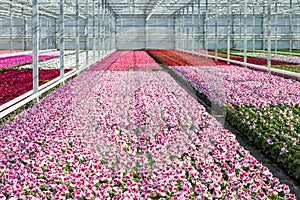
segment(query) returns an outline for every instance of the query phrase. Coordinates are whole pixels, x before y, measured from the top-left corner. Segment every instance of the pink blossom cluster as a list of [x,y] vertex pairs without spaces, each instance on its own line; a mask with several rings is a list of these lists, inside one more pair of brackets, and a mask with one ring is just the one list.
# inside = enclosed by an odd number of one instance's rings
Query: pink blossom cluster
[[[0,58],[0,68],[10,68],[26,64],[31,63],[32,63],[32,55],[21,55],[19,56],[13,56]],[[38,57],[39,61],[41,61],[51,59],[56,57],[58,56],[46,55],[42,55]]]
[[150,71],[154,69],[160,69],[161,67],[144,51],[117,51],[107,58],[102,61],[101,61],[91,68],[91,70],[99,69],[102,70],[102,69],[116,71],[129,71],[133,70]]
[[165,72],[133,72],[87,71],[71,81],[5,125],[0,128],[0,198],[43,199],[147,199],[155,198],[170,199],[264,199],[268,198],[287,199],[296,199],[295,195],[291,194],[288,186],[280,183],[278,179],[237,142],[233,134],[224,128],[199,104]]
[[[290,63],[300,64],[300,58],[299,56],[285,55],[273,54],[272,52],[271,56],[271,60],[283,62]],[[267,53],[259,52],[261,53],[253,52],[247,52],[247,56],[259,58],[262,58],[267,59]],[[233,55],[236,55],[243,56],[243,53],[233,53]]]
[[98,62],[93,66],[88,69],[94,71],[101,70],[107,70],[112,63],[114,62],[120,57],[129,52],[130,51],[116,51],[112,53],[99,62]]
[[[278,104],[293,105],[300,105],[300,84],[298,81],[277,76],[268,73],[235,66],[210,66],[208,67],[202,66],[200,67],[188,67],[184,68],[180,67],[174,67],[173,69],[187,80],[198,90],[206,95],[211,100],[224,105],[225,102],[235,105],[250,105],[257,106],[269,104],[278,105]],[[214,95],[216,94],[222,94],[220,95]]]
[[276,55],[275,57],[275,55],[270,59],[283,62],[291,63],[300,64],[300,57],[298,56],[292,56]]
[[154,68],[160,68],[160,66],[156,63],[154,59],[153,59],[144,51],[131,51],[120,57],[114,62],[109,66],[108,70],[118,70],[116,71],[123,70],[134,70],[135,68],[143,70],[148,70]]

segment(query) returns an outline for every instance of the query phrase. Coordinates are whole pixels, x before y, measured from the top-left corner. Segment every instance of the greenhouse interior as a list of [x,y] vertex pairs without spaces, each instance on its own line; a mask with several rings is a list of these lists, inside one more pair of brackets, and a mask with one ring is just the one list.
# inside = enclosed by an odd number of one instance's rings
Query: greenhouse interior
[[0,199],[81,199],[121,199],[163,199],[167,200],[204,199],[217,199],[224,200],[243,199],[300,200],[300,0],[111,0],[1,0],[0,7]]

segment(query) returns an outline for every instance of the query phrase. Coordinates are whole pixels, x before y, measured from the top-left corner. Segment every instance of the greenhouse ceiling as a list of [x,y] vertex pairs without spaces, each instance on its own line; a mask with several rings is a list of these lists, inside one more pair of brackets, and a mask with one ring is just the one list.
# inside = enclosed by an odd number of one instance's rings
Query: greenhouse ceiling
[[[93,6],[97,9],[100,8],[102,11],[105,6],[109,10],[116,16],[141,15],[148,19],[153,15],[172,15],[180,13],[183,14],[202,14],[207,13],[212,16],[225,16],[229,14],[240,14],[245,13],[245,0],[64,0],[65,17],[74,17],[76,12],[76,3],[79,2],[79,12],[81,17],[85,18],[88,5],[89,14],[91,15]],[[284,15],[299,15],[300,11],[300,0],[246,0],[247,4],[246,11],[247,9],[247,14],[261,14],[266,12],[266,8],[270,3],[271,9],[271,14]],[[1,0],[0,5],[0,18],[9,17],[28,18],[32,16],[32,0]],[[59,18],[60,10],[60,4],[61,0],[38,0],[39,4],[39,12],[41,16],[55,18]],[[231,6],[230,12],[228,8],[229,1]]]

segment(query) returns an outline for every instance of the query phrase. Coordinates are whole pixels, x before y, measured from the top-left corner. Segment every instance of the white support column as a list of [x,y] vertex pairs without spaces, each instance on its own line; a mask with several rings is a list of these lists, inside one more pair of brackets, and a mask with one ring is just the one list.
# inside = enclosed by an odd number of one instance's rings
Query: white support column
[[206,57],[208,54],[208,0],[206,0],[205,15],[205,27],[204,25],[205,29],[205,43]]
[[117,49],[116,45],[117,37],[116,39],[117,35],[117,19],[116,14],[115,12],[114,19],[114,50]]
[[92,16],[93,24],[92,22],[93,30],[93,61],[95,61],[96,57],[96,28],[95,13],[95,0],[92,0],[92,12],[93,18]]
[[197,36],[198,48],[197,48],[200,53],[201,47],[200,40],[201,42],[200,37],[201,39],[200,34],[200,29],[201,31],[200,26],[201,17],[200,10],[201,9],[200,6],[201,0],[198,0],[198,14],[197,12],[198,16],[198,21],[197,25],[198,29],[197,28],[198,32],[197,30]]
[[242,40],[242,23],[241,25],[242,21],[241,23],[242,19],[242,13],[240,10],[239,17],[239,41],[241,44]]
[[194,13],[195,15],[194,10],[194,1],[192,1],[192,53],[194,53],[194,47],[195,49],[194,44],[195,37],[194,39],[195,35],[194,37],[195,27],[194,29],[195,24]]
[[[147,45],[148,41],[147,43],[148,38],[147,33],[148,24],[148,20],[145,18],[147,18],[145,14],[144,23],[144,33],[145,37],[144,42],[144,48],[147,49]],[[176,36],[176,32],[175,30],[175,34]]]
[[267,22],[268,20],[267,25],[267,34],[268,42],[267,40],[268,44],[268,55],[267,66],[270,70],[271,66],[271,0],[268,0],[268,11]]
[[59,48],[59,44],[57,43],[59,43],[58,39],[59,29],[58,23],[58,19],[54,19],[55,33],[55,40],[54,38],[55,42],[55,48]]
[[108,27],[108,50],[107,54],[110,52],[111,48],[111,15],[109,7],[108,8],[108,13],[107,17]]
[[263,9],[262,22],[262,28],[261,26],[262,30],[262,49],[264,53],[265,51],[265,5],[263,5]]
[[232,10],[232,16],[231,31],[231,36],[232,34],[231,39],[231,47],[234,48],[235,48],[236,44],[235,43],[235,20],[234,15],[235,15]]
[[185,48],[185,15],[184,17],[185,13],[184,8],[182,11],[182,40],[181,38],[182,42],[182,46],[181,49],[184,50]]
[[38,90],[39,75],[38,70],[38,62],[39,44],[39,40],[38,42],[39,36],[39,26],[38,21],[39,23],[38,17],[39,13],[38,8],[38,0],[32,0],[32,42],[33,60],[33,93],[36,93]]
[[[231,10],[231,0],[228,0],[227,11],[228,20],[227,23],[228,23],[227,26],[227,58],[229,61],[230,57],[230,50],[231,44],[230,46],[231,42],[231,22],[232,24],[231,19],[232,16],[231,13],[232,15]],[[231,62],[227,61],[228,64]]]
[[244,0],[244,46],[243,44],[244,50],[244,66],[246,65],[247,61],[247,5],[248,1],[247,3],[248,0]]
[[277,26],[278,21],[277,14],[277,3],[275,3],[275,54],[277,54],[278,45],[277,47],[278,43],[278,34],[277,36],[278,32],[277,34],[278,28],[278,24]]
[[[47,33],[50,34],[51,32],[50,27],[50,23],[48,18],[46,21],[47,31]],[[47,36],[46,39],[46,49],[50,49],[50,46],[49,48],[50,44],[50,38],[52,37]]]
[[182,32],[181,26],[182,22],[181,17],[181,11],[179,11],[178,15],[177,13],[178,21],[178,42],[177,49],[181,49],[181,34],[182,36],[181,32]]
[[177,33],[178,35],[177,28],[177,11],[174,15],[174,32],[175,36],[174,45],[175,50],[177,50],[177,41],[178,37]]
[[253,13],[252,20],[252,49],[254,52],[255,48],[255,10],[253,7],[253,11],[252,15]]
[[112,13],[110,8],[109,11],[109,49],[108,54],[112,49],[112,37],[113,39],[112,34]]
[[180,41],[179,44],[179,49],[183,50],[183,41],[182,39],[184,34],[183,25],[183,15],[181,9],[179,12],[179,18],[180,22],[179,27],[180,31],[179,40]]
[[79,65],[80,60],[78,59],[80,59],[79,56],[80,44],[79,29],[79,0],[76,0],[76,69],[78,70],[80,66]]
[[290,52],[292,52],[293,46],[293,25],[292,21],[293,21],[292,4],[292,0],[290,0],[290,4],[289,2],[290,5],[289,18],[290,34],[289,33],[290,42],[289,40],[290,48],[289,46]]
[[181,45],[181,23],[180,12],[177,12],[177,49],[180,49]]
[[101,23],[102,21],[101,30],[102,30],[101,33],[101,40],[102,42],[101,41],[102,47],[102,56],[106,55],[105,54],[105,24],[104,19],[105,13],[104,0],[102,0],[102,18]]
[[64,20],[64,0],[60,0],[60,48],[59,46],[60,50],[60,77],[63,78],[64,76],[64,51],[65,47],[64,36],[65,31]]
[[40,42],[39,46],[40,50],[43,50],[42,41],[42,39],[43,27],[42,28],[43,19],[41,16],[39,19],[39,28],[40,32],[39,37],[39,44]]
[[14,1],[10,0],[9,8],[10,24],[10,54],[12,54],[13,48],[13,24],[12,9],[12,2]]
[[189,31],[190,33],[189,28],[189,7],[188,6],[186,7],[187,9],[186,24],[186,29],[187,33],[186,31],[187,46],[186,50],[189,50],[190,49],[189,44],[189,33],[190,35]]
[[182,21],[183,31],[182,46],[182,50],[185,50],[185,42],[183,41],[185,41],[184,37],[185,33],[185,15],[184,17],[185,13],[184,8],[183,10]]
[[24,15],[24,7],[22,7],[22,14],[23,20],[23,24],[22,33],[23,31],[22,38],[22,51],[23,53],[26,49],[26,44],[27,28],[27,19]]
[[86,0],[86,14],[85,27],[86,43],[86,65],[90,64],[89,63],[89,0]]
[[[219,56],[218,55],[218,4],[217,0],[215,0],[215,57]],[[217,60],[216,57],[215,59]]]
[[98,9],[97,7],[98,11],[98,19],[97,17],[98,21],[98,37],[97,35],[98,39],[98,46],[97,44],[98,48],[98,57],[100,60],[101,56],[101,17],[100,19],[101,13],[101,0],[98,0]]
[[103,20],[104,24],[104,50],[106,56],[107,54],[107,33],[108,29],[107,24],[107,13],[106,0],[104,0],[104,22]]

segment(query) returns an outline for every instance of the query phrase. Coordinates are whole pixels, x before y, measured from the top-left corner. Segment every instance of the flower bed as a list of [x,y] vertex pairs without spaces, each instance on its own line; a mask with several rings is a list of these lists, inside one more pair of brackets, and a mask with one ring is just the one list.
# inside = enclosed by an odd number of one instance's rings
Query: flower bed
[[178,67],[172,68],[193,85],[199,92],[204,94],[209,100],[228,107],[227,117],[234,127],[244,133],[256,144],[279,163],[286,168],[291,175],[300,181],[300,171],[299,167],[300,155],[300,134],[299,120],[300,112],[300,82],[289,79],[286,79],[262,72],[255,71],[245,68],[231,66],[229,67],[190,67],[184,68]]
[[108,58],[101,61],[94,66],[89,69],[92,70],[101,70],[106,69],[104,70],[121,71],[129,71],[133,70],[148,71],[159,69],[161,69],[161,67],[144,51],[118,51],[113,54],[108,57]]
[[[272,53],[271,56],[271,60],[283,62],[286,62],[286,64],[300,64],[300,57],[298,56],[284,55],[276,54]],[[267,53],[261,53],[247,52],[247,56],[250,57],[260,58],[267,59]],[[241,53],[233,53],[231,54],[236,55],[243,56],[243,54]]]
[[[271,54],[271,67],[283,70],[294,72],[300,72],[300,57],[296,56],[289,56],[281,55]],[[261,65],[267,66],[267,54],[265,53],[259,53],[247,52],[247,62],[249,63]],[[235,60],[242,62],[244,61],[243,58],[243,53],[239,51],[234,51],[230,53],[232,54],[231,55],[230,59]],[[218,55],[218,57],[225,58],[227,58],[226,50],[219,50]],[[206,54],[206,50],[197,50],[194,52],[200,52],[198,53]],[[207,53],[214,56],[215,54],[214,52],[210,51]],[[199,66],[199,65],[189,65],[192,66]],[[205,65],[200,65],[202,66],[210,66],[203,64]],[[275,74],[277,73],[272,73]],[[279,75],[281,74],[276,74]]]
[[102,70],[107,70],[112,63],[114,62],[120,57],[129,52],[130,51],[116,51],[114,52],[99,62],[98,62],[94,65],[87,70],[95,71]]
[[[39,69],[60,69],[60,58],[57,56],[55,56],[55,58],[44,61],[39,63]],[[64,59],[64,66],[69,69],[76,68],[76,54],[74,54],[74,51],[68,51],[65,56]],[[79,54],[79,66],[84,66],[86,63],[86,51],[81,51]],[[32,65],[30,62],[30,64],[19,66],[18,69],[32,69]],[[89,58],[92,58],[93,54],[93,53],[91,50],[87,53],[89,54]],[[56,55],[60,52],[55,51],[48,54],[52,55]]]
[[[9,70],[0,72],[0,78],[1,82],[0,87],[0,105],[1,105],[27,92],[31,90],[32,90],[33,85],[32,80],[32,70],[27,69],[21,70],[17,70],[11,69],[13,70]],[[61,72],[57,69],[58,70],[39,70],[39,85],[41,85],[59,76]],[[67,69],[64,71],[67,72],[71,70]]]
[[[287,64],[281,65],[274,65],[271,67],[275,68],[290,71],[299,73],[300,71],[300,57],[296,56],[289,56],[272,54],[271,57],[272,55],[271,60],[273,61],[284,62]],[[267,53],[247,53],[248,56],[261,58],[263,59],[267,59],[266,54]]]
[[150,55],[163,64],[169,66],[204,66],[202,65],[208,66],[223,65],[227,65],[227,63],[222,61],[215,61],[215,60],[197,56],[195,55],[188,54],[172,50],[151,50],[147,51]]
[[[156,199],[160,198],[171,199],[205,199],[261,199],[265,198],[278,199],[296,199],[294,194],[289,194],[289,186],[280,183],[270,172],[237,142],[233,134],[226,130],[213,118],[165,72],[133,72],[87,71],[71,81],[38,103],[32,108],[24,112],[13,121],[0,128],[1,162],[1,177],[0,190],[3,197],[50,199],[54,198],[61,199],[96,199]],[[211,140],[215,143],[207,142]]]
[[[260,65],[265,65],[266,67],[267,63],[267,59],[259,58],[247,57],[247,63],[255,64]],[[288,65],[297,65],[295,64],[289,63],[282,61],[275,60],[271,60],[271,65],[281,66]],[[244,61],[244,58],[242,57],[235,56],[231,56],[230,59],[233,60],[234,60],[242,62]]]
[[[0,58],[0,69],[3,68],[13,68],[18,66],[23,65],[30,63],[32,63],[32,56],[30,55],[21,55],[19,56],[14,56],[2,58]],[[41,61],[51,59],[56,57],[58,56],[47,55],[43,55],[38,57],[39,61]]]

